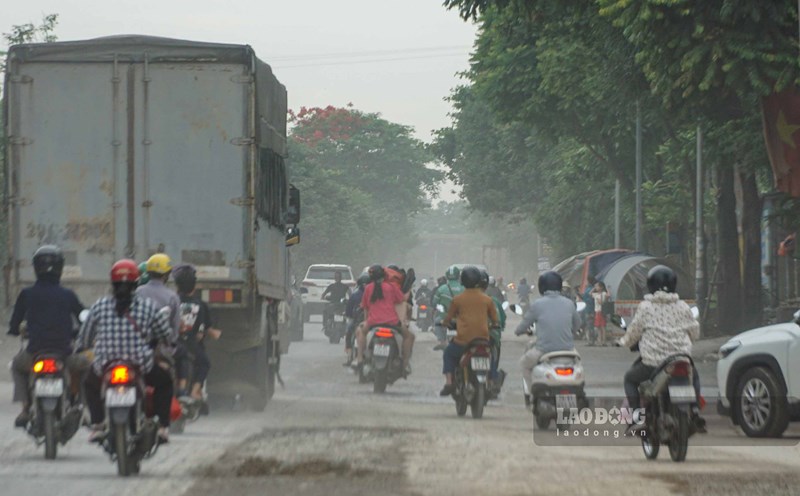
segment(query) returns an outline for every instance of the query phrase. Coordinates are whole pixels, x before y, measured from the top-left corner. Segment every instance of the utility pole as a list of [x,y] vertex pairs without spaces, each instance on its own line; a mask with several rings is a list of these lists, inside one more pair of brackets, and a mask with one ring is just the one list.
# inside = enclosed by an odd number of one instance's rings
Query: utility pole
[[636,171],[635,175],[636,183],[636,206],[635,239],[635,245],[636,251],[642,251],[642,231],[643,227],[642,198],[641,192],[642,184],[642,124],[641,115],[640,102],[637,98],[636,105],[636,149],[635,153]]
[[615,220],[615,239],[614,244],[615,248],[621,248],[621,234],[620,230],[621,224],[621,218],[620,220],[621,213],[620,200],[621,184],[618,178],[615,183]]
[[696,210],[695,214],[696,228],[696,295],[696,300],[698,308],[704,316],[706,291],[704,268],[705,249],[704,244],[703,191],[703,176],[702,159],[703,137],[700,125],[698,125],[696,132]]

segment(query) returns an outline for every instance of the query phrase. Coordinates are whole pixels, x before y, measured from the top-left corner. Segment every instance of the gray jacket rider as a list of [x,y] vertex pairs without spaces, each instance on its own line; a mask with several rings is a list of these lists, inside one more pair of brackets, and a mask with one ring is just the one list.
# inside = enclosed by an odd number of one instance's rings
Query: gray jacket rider
[[537,339],[535,347],[545,353],[570,350],[574,349],[573,332],[578,330],[582,322],[573,301],[563,296],[557,291],[546,291],[543,296],[533,303],[525,314],[522,321],[515,330],[515,335],[523,335],[535,322]]

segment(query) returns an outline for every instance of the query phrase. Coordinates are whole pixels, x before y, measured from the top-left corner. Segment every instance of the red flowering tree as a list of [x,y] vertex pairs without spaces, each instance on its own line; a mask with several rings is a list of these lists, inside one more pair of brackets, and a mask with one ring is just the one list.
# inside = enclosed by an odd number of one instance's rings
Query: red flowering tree
[[358,268],[377,262],[401,261],[405,253],[415,242],[413,227],[408,218],[426,206],[426,196],[433,191],[440,174],[426,166],[431,160],[427,145],[412,136],[413,128],[388,121],[375,114],[362,113],[349,105],[345,107],[303,108],[290,114],[291,125],[289,169],[292,180],[304,193],[304,238],[299,251],[299,265],[323,261],[347,262]]

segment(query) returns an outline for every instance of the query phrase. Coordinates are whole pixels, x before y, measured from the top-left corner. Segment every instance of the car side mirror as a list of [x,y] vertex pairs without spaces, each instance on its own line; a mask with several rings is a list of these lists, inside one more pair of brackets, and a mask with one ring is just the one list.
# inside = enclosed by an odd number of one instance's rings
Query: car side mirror
[[286,235],[286,246],[288,247],[296,245],[300,243],[300,229],[295,226],[287,228]]

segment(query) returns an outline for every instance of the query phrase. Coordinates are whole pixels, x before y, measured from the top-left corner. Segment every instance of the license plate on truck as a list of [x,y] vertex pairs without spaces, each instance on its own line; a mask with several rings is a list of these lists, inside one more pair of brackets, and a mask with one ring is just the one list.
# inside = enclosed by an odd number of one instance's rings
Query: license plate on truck
[[384,344],[375,344],[373,349],[373,353],[375,356],[388,357],[392,348],[388,345]]
[[556,397],[556,407],[559,409],[577,409],[577,398],[575,394],[557,394]]
[[58,397],[62,395],[63,391],[63,379],[59,378],[43,378],[36,380],[34,388],[34,395],[37,397]]
[[116,388],[111,388],[107,389],[105,397],[105,403],[107,408],[122,407],[128,407],[134,405],[136,401],[136,390],[132,387],[120,387]]
[[694,387],[690,385],[686,386],[673,386],[669,386],[670,401],[673,403],[694,403],[696,400],[696,395]]

